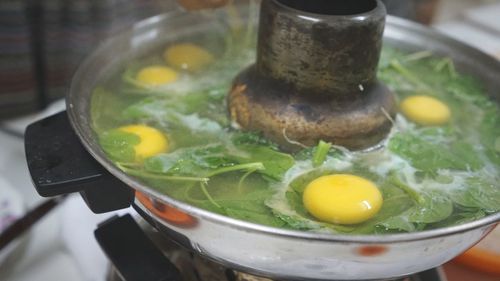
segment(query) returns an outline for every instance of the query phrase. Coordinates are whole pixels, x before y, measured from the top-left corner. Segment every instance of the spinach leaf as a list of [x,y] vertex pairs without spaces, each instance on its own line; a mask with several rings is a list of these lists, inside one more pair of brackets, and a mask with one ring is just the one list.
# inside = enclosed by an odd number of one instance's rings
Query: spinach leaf
[[399,231],[411,232],[416,230],[415,225],[409,221],[409,213],[411,212],[406,211],[402,213],[402,214],[390,217],[377,223],[377,229],[379,230],[388,231],[392,230]]
[[392,172],[388,178],[387,179],[387,184],[393,185],[395,187],[399,188],[406,193],[414,200],[418,203],[420,204],[424,204],[425,203],[425,199],[421,196],[419,192],[415,190],[402,181],[396,174],[395,172]]
[[252,191],[245,194],[245,198],[240,198],[241,195],[236,193],[233,188],[234,196],[229,195],[233,198],[227,198],[227,194],[224,195],[225,199],[220,196],[216,196],[216,200],[223,208],[226,214],[235,218],[256,223],[258,223],[270,226],[280,227],[286,224],[281,219],[277,218],[265,204],[265,200],[271,195],[273,191],[266,187],[264,188],[257,187],[253,184],[251,185]]
[[357,225],[356,230],[352,233],[363,234],[373,233],[381,230],[390,230],[405,231],[409,227],[403,222],[405,218],[396,218],[415,205],[414,201],[404,192],[397,188],[390,186],[382,186],[381,189],[383,196],[383,204],[379,212],[371,219],[363,223]]
[[472,145],[463,141],[455,141],[451,146],[451,151],[457,159],[461,159],[462,162],[470,169],[474,171],[478,170],[484,166],[483,161],[479,158],[479,154]]
[[231,140],[233,144],[237,146],[240,145],[259,145],[266,146],[273,149],[278,151],[278,145],[267,139],[263,137],[259,134],[255,132],[234,132],[231,137]]
[[220,144],[214,145],[181,149],[171,153],[164,153],[147,159],[144,163],[144,170],[155,173],[162,173],[175,174],[187,176],[209,176],[218,169],[228,166],[233,166],[239,163],[226,157],[227,150]]
[[209,177],[218,174],[232,171],[241,170],[249,171],[256,170],[260,173],[279,181],[283,175],[294,163],[294,159],[288,154],[281,153],[264,146],[252,145],[240,145],[233,149],[229,149],[225,146],[221,144],[214,144],[209,146],[196,147],[181,149],[172,153],[157,155],[146,160],[144,164],[145,169],[150,172],[176,174],[188,176],[202,176]]
[[123,123],[123,119],[121,117],[121,113],[130,101],[134,101],[134,98],[117,95],[101,87],[98,87],[93,90],[91,97],[90,114],[92,122],[92,129],[99,135],[118,126]]
[[409,221],[415,223],[421,223],[425,224],[437,222],[441,221],[447,218],[452,214],[453,210],[453,204],[451,200],[441,192],[435,190],[431,190],[422,193],[423,199],[424,197],[424,202],[415,206],[409,216]]
[[409,134],[397,133],[390,139],[388,148],[393,152],[409,161],[413,167],[426,171],[434,171],[439,168],[456,168],[453,162],[454,158],[449,152],[434,144],[427,142],[416,136]]
[[235,184],[236,175],[224,175],[212,177],[207,187],[207,191],[210,192],[212,200],[215,201],[219,208],[215,208],[213,203],[208,200],[201,190],[194,187],[190,189],[188,193],[182,199],[199,206],[206,207],[219,213],[250,222],[263,224],[271,226],[280,227],[285,224],[282,220],[273,215],[272,211],[264,204],[265,200],[271,196],[274,191],[270,189],[267,182],[259,175],[253,174],[248,182],[244,182],[238,188]]
[[485,146],[486,153],[490,160],[498,166],[500,166],[500,109],[495,105],[490,105],[490,108],[487,110],[482,122],[479,127],[480,136],[482,144]]
[[310,219],[314,219],[308,214],[308,212],[305,208],[302,199],[302,194],[296,192],[292,190],[290,190],[286,192],[286,198],[292,209],[296,211],[300,216],[306,217]]
[[319,228],[319,227],[312,225],[309,220],[302,218],[304,217],[296,216],[286,215],[279,212],[275,211],[274,215],[278,218],[282,220],[289,228],[297,230],[311,230]]
[[282,177],[287,170],[294,165],[295,161],[291,155],[273,150],[273,149],[265,146],[255,145],[237,145],[237,149],[245,153],[239,153],[229,156],[233,159],[240,163],[246,163],[259,162],[264,165],[264,169],[259,171],[261,173],[275,180],[281,180]]
[[464,207],[477,208],[489,213],[500,211],[500,190],[497,185],[480,178],[475,177],[471,177],[466,180],[466,186],[460,189],[452,191],[450,195],[452,200],[456,203]]
[[294,156],[295,159],[300,161],[304,161],[312,159],[314,152],[316,147],[306,147],[308,148],[304,148],[295,153]]
[[157,156],[153,157],[147,159],[144,163],[145,170],[146,170],[153,173],[157,173],[164,174],[169,172],[177,163],[181,158],[183,154],[178,151],[175,152],[167,154],[161,154]]
[[229,125],[224,105],[220,94],[222,91],[218,88],[217,88],[180,95],[173,92],[171,95],[156,97],[158,96],[144,98],[138,102],[131,105],[124,110],[122,114],[123,118],[130,119],[146,119],[160,121],[174,119],[180,115],[199,115],[199,118],[206,119],[224,126]]
[[137,135],[119,130],[115,129],[115,130],[108,131],[103,133],[99,136],[99,142],[101,146],[105,152],[112,160],[120,162],[134,162],[135,158],[135,151],[134,146],[140,143],[140,139]]
[[389,149],[394,153],[402,157],[410,162],[412,166],[420,170],[431,173],[441,169],[463,170],[476,169],[483,165],[481,161],[478,157],[472,146],[466,143],[456,142],[450,147],[444,144],[434,143],[429,142],[418,136],[408,133],[397,133],[389,142]]
[[457,79],[452,79],[442,84],[445,88],[446,92],[463,101],[471,102],[481,107],[483,107],[487,105],[491,105],[491,102],[485,94],[483,86],[477,80],[472,77],[464,75],[460,75]]
[[481,210],[477,210],[474,212],[475,211],[461,212],[456,212],[446,219],[437,223],[431,224],[427,227],[431,229],[432,229],[445,227],[462,224],[480,219],[486,216],[485,212]]

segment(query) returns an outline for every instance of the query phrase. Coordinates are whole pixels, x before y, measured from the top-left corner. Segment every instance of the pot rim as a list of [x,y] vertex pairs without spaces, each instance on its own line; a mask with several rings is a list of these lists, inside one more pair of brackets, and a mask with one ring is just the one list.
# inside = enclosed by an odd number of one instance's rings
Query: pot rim
[[[300,240],[371,244],[382,244],[423,240],[466,232],[480,227],[498,223],[500,219],[500,212],[495,213],[478,220],[455,226],[423,231],[407,233],[373,235],[354,235],[321,233],[283,229],[242,221],[211,212],[171,198],[151,188],[123,172],[108,159],[98,144],[89,123],[90,112],[83,113],[79,111],[83,105],[74,102],[83,96],[89,101],[92,87],[87,87],[84,93],[78,90],[76,86],[88,73],[91,65],[98,63],[98,55],[112,48],[119,37],[130,37],[129,32],[136,29],[142,29],[154,26],[171,18],[186,13],[181,11],[174,11],[169,13],[158,15],[139,22],[128,29],[104,41],[78,68],[72,80],[69,93],[66,98],[67,111],[71,125],[87,151],[107,170],[114,176],[134,189],[147,194],[162,202],[172,206],[195,217],[234,228],[249,232],[258,232],[270,235],[291,238]],[[388,15],[386,27],[402,28],[409,31],[423,33],[427,36],[440,39],[446,44],[450,44],[459,49],[463,53],[472,54],[484,61],[488,60],[491,65],[500,71],[500,62],[493,58],[471,47],[418,24]]]

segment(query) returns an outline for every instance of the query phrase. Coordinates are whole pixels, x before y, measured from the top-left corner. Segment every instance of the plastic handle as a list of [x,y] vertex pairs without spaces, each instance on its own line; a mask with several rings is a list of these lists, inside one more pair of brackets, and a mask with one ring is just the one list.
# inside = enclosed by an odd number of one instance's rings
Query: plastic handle
[[42,197],[49,197],[76,192],[80,192],[85,201],[91,210],[96,213],[101,213],[129,207],[134,197],[133,190],[106,171],[84,148],[71,126],[65,110],[28,126],[25,133],[25,150],[28,167],[32,180],[37,191]]
[[179,271],[162,253],[145,234],[133,218],[129,214],[121,217],[114,217],[100,224],[94,233],[99,244],[112,263],[125,281],[181,281],[182,279]]

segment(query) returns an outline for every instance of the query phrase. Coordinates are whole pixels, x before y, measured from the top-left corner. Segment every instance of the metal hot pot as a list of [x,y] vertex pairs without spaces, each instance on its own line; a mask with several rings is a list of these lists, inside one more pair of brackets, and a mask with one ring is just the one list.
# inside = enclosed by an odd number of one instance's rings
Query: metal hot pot
[[[94,87],[108,72],[128,59],[171,40],[180,33],[199,32],[205,28],[207,19],[203,14],[177,11],[140,21],[130,29],[106,41],[91,55],[87,58],[76,73],[66,100],[68,110],[28,126],[25,137],[27,162],[38,194],[48,197],[79,191],[92,211],[101,213],[132,206],[158,231],[194,252],[232,268],[262,276],[285,280],[368,280],[396,278],[435,267],[446,262],[468,249],[489,233],[500,220],[500,213],[493,214],[479,220],[461,225],[420,232],[385,235],[335,235],[278,229],[246,222],[212,213],[173,199],[153,189],[114,166],[101,149],[91,128],[90,111],[90,95]],[[411,51],[426,50],[452,58],[459,71],[470,74],[481,81],[493,99],[500,101],[500,63],[477,50],[444,36],[433,30],[408,21],[388,16],[383,39],[384,44]],[[190,218],[188,223],[181,223],[163,216],[165,210],[172,208]],[[301,15],[316,20],[312,12]],[[373,1],[380,10],[381,1]],[[265,0],[265,4],[276,0]],[[361,15],[339,16],[356,17]]]

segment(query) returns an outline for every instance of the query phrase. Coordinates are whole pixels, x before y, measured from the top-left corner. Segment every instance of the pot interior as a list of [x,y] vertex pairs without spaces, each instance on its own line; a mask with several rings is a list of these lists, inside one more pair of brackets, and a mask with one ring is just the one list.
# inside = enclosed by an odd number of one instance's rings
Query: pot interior
[[[142,114],[139,107],[129,108],[134,104],[139,104],[155,111],[155,106],[170,106],[173,101],[163,98],[167,95],[183,91],[212,96],[223,104],[223,94],[229,90],[232,77],[255,60],[255,49],[257,30],[257,6],[245,6],[234,6],[209,13],[200,12],[194,13],[178,12],[157,16],[138,23],[131,29],[103,43],[81,66],[75,76],[67,99],[68,111],[73,126],[86,148],[106,169],[133,188],[192,216],[239,227],[297,237],[319,239],[370,241],[394,241],[443,235],[466,230],[496,222],[500,217],[497,211],[485,214],[479,219],[452,227],[443,227],[418,233],[398,234],[391,232],[384,236],[372,235],[376,232],[362,233],[350,236],[350,226],[336,229],[341,234],[323,233],[311,233],[300,231],[300,227],[293,230],[284,229],[276,230],[277,225],[270,224],[267,218],[263,219],[265,226],[259,225],[259,218],[246,222],[241,221],[247,214],[232,210],[232,216],[217,210],[221,207],[226,210],[231,207],[222,206],[210,198],[200,199],[208,193],[203,189],[204,177],[197,177],[199,185],[190,201],[185,201],[180,194],[169,194],[162,183],[156,183],[132,172],[134,165],[122,162],[119,167],[102,148],[102,133],[128,124],[117,117],[121,114],[130,114],[136,121],[151,124]],[[487,95],[498,103],[500,82],[495,78],[500,76],[500,63],[478,51],[426,28],[400,19],[388,17],[384,36],[384,48],[379,67],[398,67],[399,62],[434,58],[442,71],[451,71],[477,79]],[[157,88],[145,87],[138,80],[138,72],[146,66],[162,64],[168,47],[187,43],[200,46],[209,53],[211,62],[222,65],[214,72],[190,72],[189,65],[179,65],[176,70],[171,61],[169,66],[176,72],[176,83]],[[202,132],[217,130],[224,133],[231,130],[229,124],[222,125],[200,119],[198,115],[189,113],[175,122],[186,122],[187,126],[200,126]],[[184,138],[169,140],[169,146],[175,149],[182,149],[193,139],[187,133]],[[227,118],[227,112],[213,110],[212,121]],[[95,112],[95,108],[100,101],[110,105],[108,111]],[[252,185],[262,184],[266,179],[253,180]],[[244,171],[260,170],[260,166],[256,165]],[[379,78],[389,81],[391,77],[379,74]],[[114,94],[106,94],[109,88],[117,89]],[[223,82],[218,81],[220,76],[227,77]],[[207,142],[211,141],[213,134],[207,137]],[[323,229],[315,224],[312,229]],[[498,165],[495,170],[498,178]],[[195,103],[195,99],[186,102]],[[225,184],[222,178],[219,184]]]

